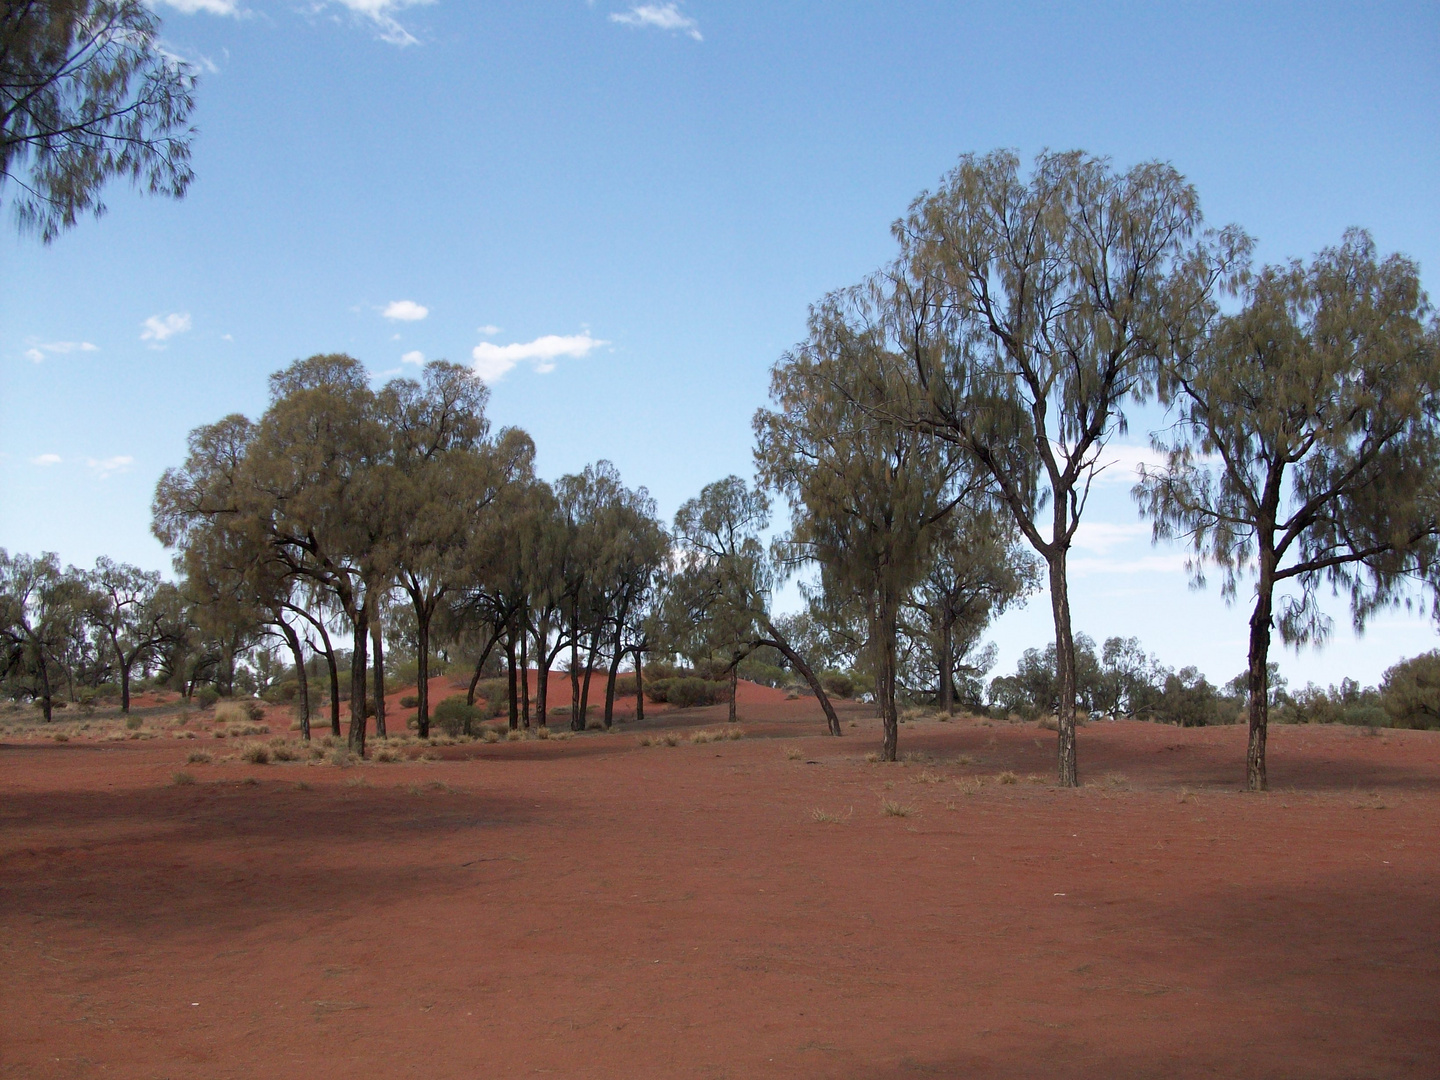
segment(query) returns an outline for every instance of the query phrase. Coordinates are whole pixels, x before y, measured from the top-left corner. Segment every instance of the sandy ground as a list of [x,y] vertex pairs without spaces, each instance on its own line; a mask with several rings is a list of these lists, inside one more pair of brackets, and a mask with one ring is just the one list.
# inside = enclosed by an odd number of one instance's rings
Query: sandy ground
[[[0,1077],[972,1077],[1437,1077],[1440,1066],[1440,733],[1278,727],[1271,733],[1272,794],[1242,795],[1243,731],[1097,722],[1081,731],[1082,790],[1053,788],[1053,737],[1031,725],[914,721],[901,729],[902,764],[866,762],[880,735],[866,709],[847,707],[844,739],[825,738],[816,705],[748,687],[740,705],[745,739],[642,747],[636,735],[724,728],[724,707],[673,713],[564,741],[443,746],[437,760],[355,766],[221,762],[236,746],[213,738],[48,742],[8,735],[0,749]],[[214,753],[216,764],[185,764],[197,747]]]

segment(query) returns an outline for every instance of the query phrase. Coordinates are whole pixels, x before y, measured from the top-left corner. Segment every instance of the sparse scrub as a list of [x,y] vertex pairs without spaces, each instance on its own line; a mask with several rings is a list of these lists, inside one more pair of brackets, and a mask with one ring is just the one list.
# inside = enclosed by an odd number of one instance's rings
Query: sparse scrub
[[240,755],[242,760],[250,764],[263,765],[269,764],[271,760],[271,749],[263,744],[251,743],[243,747]]
[[789,747],[786,752],[786,758],[791,761],[800,760],[804,757],[803,752],[797,747]]
[[506,734],[506,740],[512,742],[524,741],[525,737],[525,733],[519,729],[511,729]]
[[679,734],[673,733],[667,733],[661,738],[665,746],[672,747],[678,746],[681,740]]
[[190,751],[187,757],[187,763],[192,764],[208,764],[212,762],[212,755],[205,751],[201,750]]
[[1009,770],[1005,770],[998,774],[996,778],[997,782],[1001,784],[1010,785],[1016,784],[1018,780],[1017,774]]
[[132,731],[137,730],[141,727],[143,722],[141,718],[137,716],[128,716],[125,721],[125,728]]
[[214,714],[216,723],[237,724],[256,724],[265,719],[266,714],[263,706],[260,702],[251,700],[227,700],[217,703]]
[[486,743],[498,743],[502,737],[492,728],[488,728],[483,732],[482,741]]
[[396,748],[385,746],[375,751],[372,760],[378,763],[394,763],[404,760],[404,755]]
[[196,782],[194,776],[188,772],[178,771],[173,774],[171,782],[173,786],[183,786],[192,785]]
[[882,802],[881,808],[884,816],[891,817],[908,817],[915,813],[915,808],[910,805],[901,803],[894,801],[887,800]]
[[837,813],[833,813],[818,807],[812,809],[810,813],[811,820],[817,823],[841,823],[848,819],[849,813],[843,816]]
[[278,740],[271,743],[270,750],[273,759],[278,762],[291,762],[303,760],[305,755],[303,749],[293,742]]

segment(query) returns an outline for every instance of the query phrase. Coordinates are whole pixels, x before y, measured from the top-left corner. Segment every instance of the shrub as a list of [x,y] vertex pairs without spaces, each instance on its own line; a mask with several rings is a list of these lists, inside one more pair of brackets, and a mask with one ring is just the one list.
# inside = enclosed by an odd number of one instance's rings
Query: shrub
[[854,695],[855,688],[853,679],[849,674],[835,670],[828,670],[821,673],[820,681],[827,694],[835,697],[847,699]]
[[266,713],[261,702],[251,699],[233,699],[218,703],[215,707],[215,722],[232,723],[257,723],[265,719]]
[[142,725],[142,719],[137,716],[130,716],[126,718],[125,727],[129,730],[138,730]]
[[1398,663],[1385,672],[1380,691],[1384,710],[1397,726],[1420,728],[1440,727],[1440,649]]
[[220,695],[213,687],[208,686],[204,686],[195,691],[193,696],[201,709],[208,709],[215,705],[219,699]]
[[464,696],[456,695],[445,699],[436,706],[432,714],[432,722],[452,738],[461,734],[470,735],[474,727],[482,719],[478,709],[467,704]]
[[618,674],[615,680],[615,694],[619,696],[635,695],[636,691],[636,680],[634,672]]
[[269,748],[262,744],[249,744],[242,749],[241,758],[246,762],[259,765],[269,764],[271,758],[271,753]]
[[181,786],[194,785],[195,779],[191,774],[181,771],[172,774],[172,784],[175,786]]
[[207,752],[199,750],[195,750],[190,752],[187,758],[187,763],[194,764],[210,763],[213,757]]
[[419,699],[417,695],[405,695],[400,698],[399,703],[402,708],[406,709],[417,708],[419,703]]
[[687,676],[663,681],[664,697],[651,700],[665,701],[677,708],[686,708],[712,705],[720,701],[727,700],[729,695],[729,686],[727,682],[709,680]]

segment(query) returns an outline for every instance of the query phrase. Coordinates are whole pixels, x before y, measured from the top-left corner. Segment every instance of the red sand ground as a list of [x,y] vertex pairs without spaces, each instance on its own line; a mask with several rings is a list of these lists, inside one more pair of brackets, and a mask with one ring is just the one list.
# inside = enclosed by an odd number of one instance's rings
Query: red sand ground
[[[879,741],[876,722],[850,706],[843,740],[822,737],[816,705],[751,690],[741,697],[743,741],[640,747],[633,732],[442,748],[443,760],[358,766],[184,764],[188,750],[234,751],[215,739],[51,743],[10,737],[0,748],[0,1077],[845,1077],[1440,1077],[1440,733],[1278,728],[1271,735],[1272,794],[1239,794],[1244,731],[1095,723],[1081,731],[1081,767],[1092,785],[1070,792],[1025,777],[1051,775],[1053,737],[1029,725],[907,723],[900,746],[921,758],[890,767],[863,760]],[[647,720],[646,732],[723,727],[723,706]],[[193,786],[170,783],[178,768],[195,775]]]

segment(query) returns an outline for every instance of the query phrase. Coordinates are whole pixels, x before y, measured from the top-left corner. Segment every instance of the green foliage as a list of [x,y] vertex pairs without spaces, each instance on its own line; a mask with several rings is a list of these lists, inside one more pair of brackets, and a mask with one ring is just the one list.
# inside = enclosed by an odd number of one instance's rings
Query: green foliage
[[1397,727],[1432,728],[1440,727],[1440,649],[1401,662],[1385,672],[1380,690],[1384,711]]
[[730,687],[728,680],[708,680],[692,675],[681,675],[657,680],[646,680],[646,697],[653,702],[666,702],[678,708],[686,708],[711,705],[729,699]]
[[478,709],[467,704],[464,695],[456,695],[446,698],[433,708],[431,717],[432,723],[450,736],[473,735],[475,727],[484,719]]
[[220,698],[219,692],[213,686],[203,686],[194,691],[193,698],[200,709],[208,709],[214,706]]
[[822,685],[828,694],[839,698],[848,699],[854,696],[855,690],[855,682],[851,675],[845,672],[834,670],[827,670],[820,673],[819,677]]
[[402,708],[409,709],[416,708],[419,703],[419,698],[415,695],[404,695],[399,699],[399,703]]

